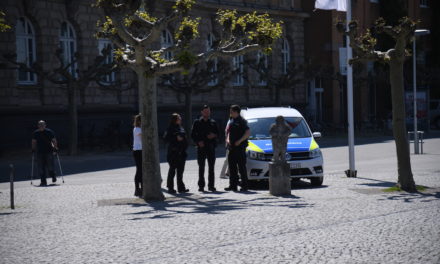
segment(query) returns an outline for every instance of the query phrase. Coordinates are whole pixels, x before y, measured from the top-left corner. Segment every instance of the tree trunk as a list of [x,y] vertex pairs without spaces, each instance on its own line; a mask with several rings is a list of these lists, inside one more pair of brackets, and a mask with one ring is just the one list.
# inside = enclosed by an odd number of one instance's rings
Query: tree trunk
[[275,105],[277,106],[281,106],[281,88],[279,87],[275,87]]
[[406,112],[405,111],[404,93],[403,72],[403,60],[396,58],[392,58],[390,64],[390,78],[391,86],[392,104],[393,126],[393,133],[395,140],[397,154],[398,168],[398,181],[397,185],[402,189],[409,192],[415,192],[416,188],[411,168],[410,153],[407,138],[407,133],[405,119]]
[[[185,96],[185,123],[184,121],[186,133],[189,135],[191,133],[192,123],[193,118],[192,117],[192,92],[187,90],[186,89]],[[187,138],[190,139],[190,137]]]
[[158,124],[157,124],[156,79],[155,77],[146,76],[144,72],[137,72],[138,78],[138,83],[140,106],[140,110],[142,117],[141,127],[142,139],[142,167],[143,197],[145,201],[152,200],[157,201],[161,201],[165,199],[161,189],[161,185],[162,181],[160,168],[159,151]]
[[68,106],[69,128],[69,142],[68,151],[69,155],[76,155],[77,153],[78,135],[78,122],[77,99],[77,86],[74,84],[68,84],[67,91],[68,89]]

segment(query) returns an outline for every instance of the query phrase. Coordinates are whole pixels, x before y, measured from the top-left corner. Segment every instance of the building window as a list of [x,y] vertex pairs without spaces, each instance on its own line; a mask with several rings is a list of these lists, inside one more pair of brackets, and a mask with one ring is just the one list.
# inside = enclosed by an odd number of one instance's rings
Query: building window
[[71,75],[75,78],[77,77],[77,65],[75,61],[75,54],[77,51],[76,39],[76,35],[74,30],[70,23],[64,21],[61,25],[60,36],[60,46],[62,54],[63,63],[65,66],[69,65],[68,70]]
[[290,62],[290,47],[288,42],[287,39],[283,39],[282,51],[282,64],[283,74],[287,74],[288,68],[288,66]]
[[[17,62],[23,63],[30,67],[36,62],[35,32],[31,24],[28,19],[22,17],[18,19],[15,32],[16,34],[16,44]],[[36,74],[26,71],[22,69],[19,69],[17,75],[17,84],[36,84],[37,80]]]
[[[109,48],[110,52],[109,53],[105,55],[105,58],[103,62],[105,64],[112,64],[113,62],[113,52],[114,48],[112,43],[110,40],[106,39],[99,39],[98,42],[98,47],[99,55],[103,55],[103,50]],[[115,76],[115,72],[111,72],[111,73],[104,75],[101,77],[101,81],[107,83],[111,83],[115,82],[116,78]]]
[[[163,30],[161,36],[161,48],[168,48],[174,45],[173,40],[171,33],[167,30]],[[171,61],[174,55],[172,51],[166,51],[164,55],[164,59]]]
[[420,7],[424,8],[428,8],[429,6],[428,0],[420,0]]
[[[260,70],[267,71],[268,67],[268,56],[260,51],[257,54],[257,64],[260,69]],[[258,85],[262,86],[266,86],[267,84],[267,80],[264,75],[260,74],[259,73],[259,78]]]
[[[208,62],[209,72],[210,72],[214,74],[215,73],[218,71],[218,59],[217,57],[212,59]],[[207,51],[209,51],[213,49],[215,38],[213,34],[209,33],[207,37],[206,48]],[[208,86],[214,86],[218,84],[218,79],[219,78],[215,77],[208,82]]]
[[243,55],[241,55],[233,57],[233,69],[235,73],[232,84],[234,86],[240,86],[244,84],[243,73],[243,65],[244,59]]

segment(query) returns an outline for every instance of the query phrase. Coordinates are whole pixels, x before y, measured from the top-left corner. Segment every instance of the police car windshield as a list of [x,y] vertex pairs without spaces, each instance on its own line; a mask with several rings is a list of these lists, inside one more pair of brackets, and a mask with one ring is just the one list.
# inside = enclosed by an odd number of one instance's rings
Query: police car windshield
[[[271,125],[275,123],[275,117],[268,118],[258,118],[248,119],[248,125],[251,131],[250,139],[267,139],[271,138],[269,131]],[[285,119],[292,128],[291,134],[290,134],[289,138],[298,138],[311,137],[310,131],[305,121],[302,117],[285,117]]]

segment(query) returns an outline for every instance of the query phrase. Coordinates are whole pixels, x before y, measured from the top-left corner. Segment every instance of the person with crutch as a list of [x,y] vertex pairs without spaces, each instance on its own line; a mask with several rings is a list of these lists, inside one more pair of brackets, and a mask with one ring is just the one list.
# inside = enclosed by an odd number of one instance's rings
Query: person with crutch
[[210,118],[211,112],[209,105],[204,105],[201,111],[201,117],[194,122],[193,125],[191,135],[192,138],[197,147],[197,157],[199,169],[199,177],[198,184],[200,192],[204,192],[205,182],[204,174],[205,172],[205,160],[209,161],[208,162],[208,190],[214,192],[216,191],[215,184],[214,169],[216,157],[215,154],[215,149],[217,145],[218,129],[217,125],[214,119]]
[[46,175],[46,170],[48,171],[49,175],[52,179],[53,184],[57,181],[55,174],[54,167],[54,155],[56,155],[58,150],[57,141],[55,137],[55,133],[50,129],[46,128],[46,123],[43,119],[38,122],[38,129],[33,132],[32,141],[32,151],[33,155],[36,151],[38,170],[41,179],[40,186],[47,186]]

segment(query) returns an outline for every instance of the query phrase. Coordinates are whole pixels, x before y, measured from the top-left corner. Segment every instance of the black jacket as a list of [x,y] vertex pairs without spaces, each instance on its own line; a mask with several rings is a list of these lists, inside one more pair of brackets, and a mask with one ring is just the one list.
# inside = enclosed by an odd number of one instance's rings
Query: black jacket
[[[174,153],[176,154],[180,154],[185,153],[186,155],[186,150],[188,146],[188,143],[186,133],[183,127],[178,125],[170,125],[167,130],[164,136],[165,141],[168,143],[168,154]],[[184,138],[184,140],[182,141],[178,141],[176,136],[180,136]]]
[[249,128],[248,123],[245,119],[240,116],[238,118],[232,119],[229,125],[229,143],[230,141],[229,149],[241,148],[245,149],[248,145],[248,140],[243,141],[239,146],[235,146],[232,144],[238,140],[243,137],[243,136]]
[[[203,141],[205,145],[208,145],[216,147],[219,134],[218,127],[214,119],[209,119],[205,121],[202,116],[201,118],[197,119],[193,124],[191,135],[192,138],[195,144],[196,144],[201,141]],[[218,137],[211,139],[207,139],[207,135],[211,133],[218,135],[216,136]]]

